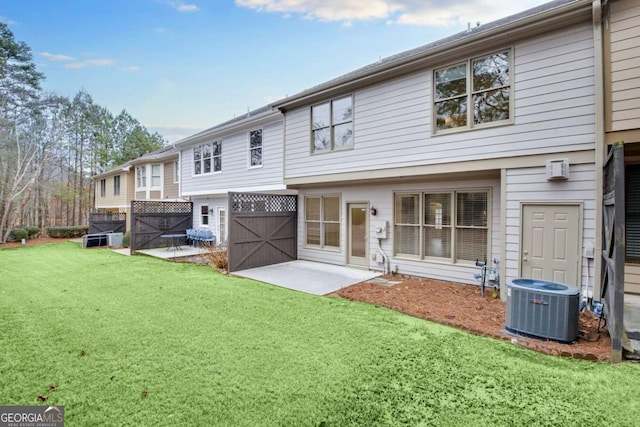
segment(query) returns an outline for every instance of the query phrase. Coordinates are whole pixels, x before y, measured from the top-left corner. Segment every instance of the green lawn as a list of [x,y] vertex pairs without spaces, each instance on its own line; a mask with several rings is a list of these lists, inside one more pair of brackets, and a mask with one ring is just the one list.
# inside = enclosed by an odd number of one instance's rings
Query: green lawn
[[[67,426],[128,425],[203,425],[370,426],[374,425],[517,426],[549,425],[568,426],[631,426],[640,424],[640,364],[614,365],[546,356],[506,343],[475,336],[378,307],[331,298],[311,296],[247,280],[222,276],[208,267],[167,262],[142,256],[126,257],[104,250],[82,250],[79,244],[67,243],[0,250],[0,405],[65,405]],[[37,403],[37,396],[48,396],[46,403]]]

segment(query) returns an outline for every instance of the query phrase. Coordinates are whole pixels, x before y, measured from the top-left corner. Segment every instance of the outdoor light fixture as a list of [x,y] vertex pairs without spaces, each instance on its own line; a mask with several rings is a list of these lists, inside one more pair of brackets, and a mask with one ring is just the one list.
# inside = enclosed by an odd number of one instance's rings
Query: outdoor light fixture
[[370,210],[370,212],[372,216],[376,216],[377,212],[376,208],[375,207],[371,207]]

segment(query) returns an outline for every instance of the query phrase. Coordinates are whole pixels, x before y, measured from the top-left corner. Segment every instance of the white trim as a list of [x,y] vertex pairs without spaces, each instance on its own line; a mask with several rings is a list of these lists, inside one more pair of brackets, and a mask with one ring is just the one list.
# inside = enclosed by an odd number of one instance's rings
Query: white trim
[[[181,196],[195,196],[222,195],[226,195],[229,191],[236,192],[267,192],[272,191],[287,190],[287,187],[283,184],[278,184],[274,185],[257,187],[250,187],[230,188],[220,189],[216,191],[215,189],[204,191],[184,192]],[[291,194],[296,194],[296,190],[291,190]]]
[[[257,127],[247,131],[247,169],[261,169],[264,165],[264,127]],[[251,165],[251,154],[252,150],[251,145],[251,132],[257,131],[260,130],[261,140],[261,144],[260,148],[261,152],[261,163],[258,165]]]

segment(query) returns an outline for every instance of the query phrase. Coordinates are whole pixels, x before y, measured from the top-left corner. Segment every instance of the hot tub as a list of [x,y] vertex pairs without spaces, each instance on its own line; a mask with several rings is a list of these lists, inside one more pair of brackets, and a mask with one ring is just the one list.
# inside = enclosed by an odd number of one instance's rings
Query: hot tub
[[523,278],[517,278],[507,284],[507,303],[505,328],[509,331],[520,334],[564,342],[572,342],[577,338],[578,330],[579,302],[579,291],[577,287],[562,283],[537,279]]

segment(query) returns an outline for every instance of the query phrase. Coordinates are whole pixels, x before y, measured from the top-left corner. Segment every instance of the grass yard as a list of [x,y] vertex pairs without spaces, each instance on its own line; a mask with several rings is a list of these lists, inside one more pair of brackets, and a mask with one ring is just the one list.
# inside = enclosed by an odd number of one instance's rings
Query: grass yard
[[[0,249],[0,405],[65,405],[66,426],[131,425],[327,426],[418,425],[466,426],[605,425],[628,426],[640,424],[640,364],[615,365],[546,356],[503,342],[482,338],[371,305],[303,294],[243,279],[226,277],[205,266],[167,262],[142,256],[126,257],[104,250],[84,250],[74,243]],[[49,398],[38,403],[38,396]]]

